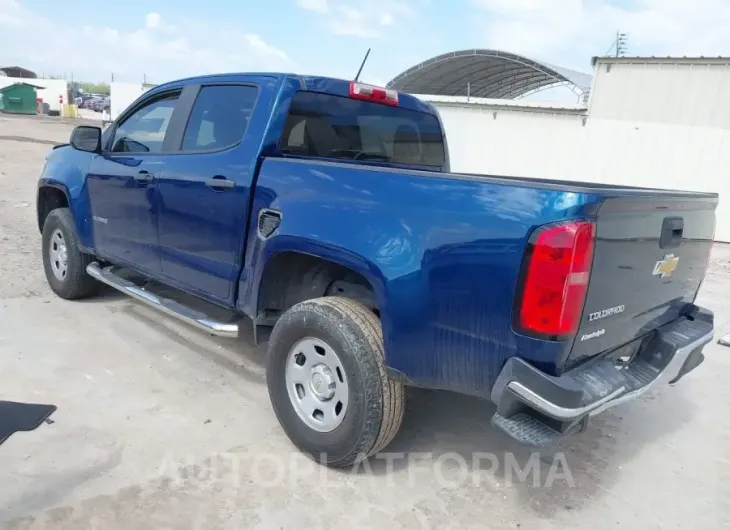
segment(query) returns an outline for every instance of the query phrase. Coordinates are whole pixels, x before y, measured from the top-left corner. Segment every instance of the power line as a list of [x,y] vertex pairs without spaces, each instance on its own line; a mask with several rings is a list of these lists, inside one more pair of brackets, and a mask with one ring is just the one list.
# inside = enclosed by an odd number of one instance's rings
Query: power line
[[611,45],[604,55],[608,57],[613,49],[616,57],[625,56],[628,48],[628,34],[617,31],[616,36]]

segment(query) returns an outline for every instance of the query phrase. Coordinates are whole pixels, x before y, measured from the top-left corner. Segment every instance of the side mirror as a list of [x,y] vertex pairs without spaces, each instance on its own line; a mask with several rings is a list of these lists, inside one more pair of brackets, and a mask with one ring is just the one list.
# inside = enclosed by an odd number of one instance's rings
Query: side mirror
[[76,149],[87,152],[99,152],[101,145],[101,136],[102,132],[101,128],[93,126],[78,126],[73,130],[70,141],[70,144]]

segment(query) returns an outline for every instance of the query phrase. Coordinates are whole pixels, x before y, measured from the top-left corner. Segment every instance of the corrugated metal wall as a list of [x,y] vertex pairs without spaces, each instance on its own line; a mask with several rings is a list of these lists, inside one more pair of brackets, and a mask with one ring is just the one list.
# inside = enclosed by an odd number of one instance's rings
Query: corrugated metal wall
[[730,118],[730,59],[598,59],[589,110],[582,111],[528,107],[436,102],[444,122],[451,152],[453,170],[458,171],[589,181],[640,186],[719,192],[721,200],[717,213],[716,239],[730,241]]
[[591,93],[590,116],[594,118],[694,126],[730,129],[730,61],[726,59],[619,59],[597,60],[595,68],[594,84]]

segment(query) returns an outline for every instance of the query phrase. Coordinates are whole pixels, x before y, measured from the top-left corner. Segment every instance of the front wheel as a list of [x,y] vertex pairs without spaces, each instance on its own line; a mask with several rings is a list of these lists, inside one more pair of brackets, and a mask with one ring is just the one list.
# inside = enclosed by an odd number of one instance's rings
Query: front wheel
[[86,273],[86,266],[93,261],[92,256],[81,252],[72,217],[69,208],[60,208],[51,211],[45,220],[42,233],[43,261],[47,281],[52,290],[60,297],[69,300],[87,297],[97,293],[101,285]]
[[386,374],[381,326],[378,317],[360,303],[341,297],[326,297],[298,303],[283,314],[275,326],[269,341],[266,372],[270,397],[280,423],[288,436],[299,449],[324,464],[336,467],[351,465],[384,449],[394,438],[402,423],[405,401],[405,390],[402,384],[388,378]]

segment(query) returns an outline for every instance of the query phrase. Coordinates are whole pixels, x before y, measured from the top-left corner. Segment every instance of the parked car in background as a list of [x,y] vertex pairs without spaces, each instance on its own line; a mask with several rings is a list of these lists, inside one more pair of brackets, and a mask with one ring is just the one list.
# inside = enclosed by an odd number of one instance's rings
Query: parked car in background
[[104,108],[109,107],[110,103],[110,99],[107,97],[97,97],[99,98],[94,98],[89,101],[88,108],[96,112],[102,112]]
[[90,109],[93,110],[100,105],[102,100],[107,100],[110,98],[108,96],[100,94],[95,94],[85,93],[80,96],[82,100],[79,106],[82,108]]

